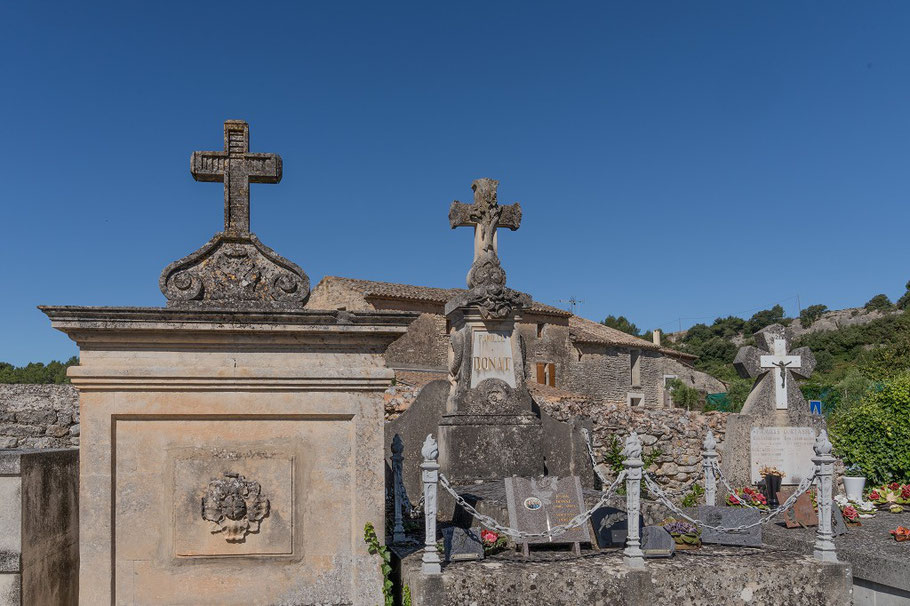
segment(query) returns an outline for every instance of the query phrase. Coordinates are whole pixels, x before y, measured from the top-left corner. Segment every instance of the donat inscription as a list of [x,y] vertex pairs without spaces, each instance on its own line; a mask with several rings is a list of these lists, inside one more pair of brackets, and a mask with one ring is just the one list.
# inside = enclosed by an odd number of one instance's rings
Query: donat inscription
[[473,335],[471,369],[471,388],[475,387],[484,380],[492,378],[502,380],[512,387],[516,387],[515,373],[512,352],[511,333],[507,331],[496,331],[474,330]]

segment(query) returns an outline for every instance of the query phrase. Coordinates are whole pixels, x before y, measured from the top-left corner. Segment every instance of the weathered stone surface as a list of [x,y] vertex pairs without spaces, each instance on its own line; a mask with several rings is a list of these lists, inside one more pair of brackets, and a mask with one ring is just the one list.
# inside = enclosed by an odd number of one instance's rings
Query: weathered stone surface
[[[393,312],[108,308],[43,308],[55,327],[79,339],[81,364],[69,370],[74,385],[81,390],[83,436],[80,523],[80,603],[292,604],[331,603],[374,604],[381,601],[381,580],[375,558],[362,546],[363,526],[371,521],[384,536],[384,480],[382,471],[383,393],[395,376],[382,362],[383,349],[403,333],[416,314]],[[225,502],[227,519],[239,523],[243,509],[263,514],[257,529],[228,541],[219,519],[202,506],[212,481],[227,471],[260,484],[262,498],[270,501],[267,516],[262,501]],[[213,517],[221,532],[212,536]]]
[[720,531],[705,527],[702,531],[701,539],[704,544],[710,544],[751,547],[762,547],[762,525],[755,525],[760,519],[761,513],[756,509],[722,506],[709,506],[703,505],[693,508],[685,508],[687,515],[700,520],[712,526],[731,529],[741,526],[751,526],[750,528],[733,532]]
[[0,501],[4,504],[0,511],[0,604],[76,604],[78,599],[79,550],[78,539],[79,509],[78,496],[79,474],[78,449],[43,450],[13,450],[0,452]]
[[419,553],[405,557],[402,563],[402,582],[409,585],[414,606],[466,606],[478,604],[495,604],[499,606],[524,606],[528,604],[555,604],[618,606],[653,606],[657,604],[775,604],[783,606],[846,606],[851,604],[851,579],[849,567],[841,564],[821,564],[811,558],[778,549],[754,549],[709,546],[695,552],[679,551],[673,558],[649,560],[645,571],[634,571],[625,566],[621,551],[586,553],[579,559],[562,552],[536,552],[533,561],[523,561],[516,554],[498,554],[480,562],[463,562],[446,566],[440,576],[421,575]]
[[[0,439],[0,448],[58,448],[76,445],[69,431],[73,425],[73,417],[78,418],[78,394],[72,385],[0,384],[0,420]],[[60,427],[66,428],[67,432],[60,435]]]
[[484,551],[482,542],[478,531],[473,529],[467,529],[459,527],[452,526],[442,529],[444,544],[444,562],[457,561],[482,560],[484,557]]
[[249,183],[279,183],[282,176],[282,160],[277,154],[257,154],[249,152],[249,127],[244,121],[230,120],[224,123],[224,151],[210,152],[194,152],[191,158],[191,175],[198,181],[224,182],[224,231],[218,233],[199,250],[165,267],[159,279],[159,287],[168,300],[168,305],[185,306],[210,305],[228,307],[268,306],[291,309],[303,308],[309,294],[309,279],[301,268],[282,257],[260,242],[250,230]]
[[672,557],[675,552],[675,542],[672,536],[661,526],[646,526],[641,529],[640,547],[645,558],[657,558]]

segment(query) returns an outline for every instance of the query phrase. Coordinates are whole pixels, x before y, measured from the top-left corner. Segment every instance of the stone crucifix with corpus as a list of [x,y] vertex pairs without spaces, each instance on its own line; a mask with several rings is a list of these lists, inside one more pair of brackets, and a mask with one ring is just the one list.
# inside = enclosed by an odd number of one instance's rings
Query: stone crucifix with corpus
[[249,183],[280,183],[282,176],[282,158],[276,153],[249,153],[249,125],[243,120],[229,120],[224,122],[224,151],[194,151],[191,157],[191,174],[197,182],[224,182],[225,232],[236,235],[247,235],[250,231],[250,206]]
[[796,400],[805,404],[805,400],[792,377],[809,378],[816,364],[814,356],[808,346],[789,351],[790,344],[786,328],[778,324],[774,324],[763,329],[754,335],[758,347],[748,346],[740,348],[734,361],[735,368],[743,378],[755,378],[756,382],[747,401],[748,406],[755,393],[757,398],[773,395],[774,410],[787,410]]

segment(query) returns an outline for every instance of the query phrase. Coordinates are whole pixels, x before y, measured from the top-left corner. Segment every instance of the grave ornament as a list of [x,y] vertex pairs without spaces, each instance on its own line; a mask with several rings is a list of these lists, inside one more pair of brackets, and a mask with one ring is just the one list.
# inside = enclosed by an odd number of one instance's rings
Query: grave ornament
[[734,366],[742,378],[755,378],[756,382],[743,409],[744,414],[761,411],[755,409],[761,405],[753,395],[761,396],[769,400],[773,399],[773,410],[786,410],[792,406],[799,405],[805,407],[806,403],[793,377],[808,379],[816,364],[814,356],[808,347],[802,347],[789,352],[789,340],[786,330],[783,326],[775,324],[758,331],[755,336],[758,346],[747,346],[740,348],[734,361]]
[[196,181],[222,182],[224,186],[224,230],[218,233],[197,251],[167,266],[159,277],[159,286],[168,301],[168,306],[263,307],[298,309],[303,307],[309,295],[309,278],[299,266],[285,259],[263,244],[250,230],[250,183],[279,183],[282,176],[282,160],[278,154],[249,153],[249,125],[244,121],[231,120],[224,122],[224,151],[195,151],[191,157],[191,174]]

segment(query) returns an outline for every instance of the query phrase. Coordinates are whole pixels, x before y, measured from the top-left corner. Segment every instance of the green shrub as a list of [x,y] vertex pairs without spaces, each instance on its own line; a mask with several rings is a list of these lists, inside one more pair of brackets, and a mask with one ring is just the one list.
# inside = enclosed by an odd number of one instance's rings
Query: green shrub
[[864,306],[867,311],[884,311],[893,309],[894,306],[886,294],[878,294],[868,301]]
[[837,453],[849,464],[858,464],[871,484],[887,482],[910,482],[910,373],[903,373],[883,383],[879,389],[869,390],[859,404],[838,410],[830,419],[831,437]]
[[828,310],[827,306],[818,304],[816,305],[812,305],[801,311],[799,318],[803,328],[808,328]]
[[682,381],[678,379],[674,379],[666,385],[670,390],[670,396],[672,401],[675,406],[689,410],[693,410],[697,408],[701,399],[701,394],[696,388],[688,386]]

